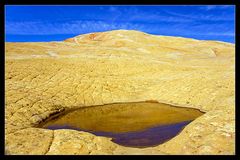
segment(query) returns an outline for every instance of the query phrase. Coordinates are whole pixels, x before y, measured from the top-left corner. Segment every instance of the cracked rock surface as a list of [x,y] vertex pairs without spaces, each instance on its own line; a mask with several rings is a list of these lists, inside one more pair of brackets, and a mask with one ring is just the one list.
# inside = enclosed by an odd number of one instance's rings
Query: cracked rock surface
[[[116,31],[103,32],[81,35],[59,42],[17,43],[5,43],[5,154],[120,154],[235,154],[235,48],[233,44],[215,41],[203,41],[179,37],[159,36],[152,35],[137,31],[115,30]],[[52,130],[36,128],[36,126],[51,116],[69,109],[122,102],[138,102],[140,101],[156,101],[183,107],[196,108],[206,113],[187,125],[180,134],[167,142],[156,147],[140,148],[123,147],[112,142],[109,138],[96,136],[90,133],[64,129],[60,130]]]

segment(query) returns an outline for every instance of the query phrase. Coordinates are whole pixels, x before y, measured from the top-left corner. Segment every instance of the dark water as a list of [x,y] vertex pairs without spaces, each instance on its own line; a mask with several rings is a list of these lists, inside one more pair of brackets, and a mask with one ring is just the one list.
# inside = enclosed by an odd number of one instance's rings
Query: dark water
[[141,148],[146,147],[151,147],[156,146],[165,142],[176,136],[184,127],[185,126],[191,122],[192,121],[186,121],[178,123],[167,125],[161,125],[143,130],[142,131],[138,131],[123,133],[100,132],[93,131],[80,129],[81,128],[76,128],[66,125],[62,126],[52,125],[54,126],[49,126],[46,128],[54,130],[59,129],[71,129],[75,130],[84,131],[94,134],[94,135],[108,137],[112,138],[112,141],[120,145],[124,146]]
[[138,102],[134,103],[110,104],[107,105],[90,107],[77,109],[73,111],[66,112],[61,115],[54,116],[38,127],[55,130],[58,129],[71,129],[75,130],[88,132],[98,136],[111,137],[112,141],[118,144],[123,146],[143,148],[144,147],[151,147],[156,146],[165,142],[169,140],[179,134],[184,127],[196,118],[204,114],[198,110],[189,108],[184,108],[176,107],[165,104],[145,102]]

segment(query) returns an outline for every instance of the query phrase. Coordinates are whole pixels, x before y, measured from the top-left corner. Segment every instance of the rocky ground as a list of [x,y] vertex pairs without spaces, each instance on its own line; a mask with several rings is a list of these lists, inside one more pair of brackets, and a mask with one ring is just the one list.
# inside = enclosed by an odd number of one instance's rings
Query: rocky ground
[[[5,43],[5,154],[235,154],[235,48],[233,44],[215,41],[203,41],[179,37],[157,36],[136,31],[116,30],[117,31],[102,32],[82,35],[59,42],[17,43]],[[34,128],[40,123],[52,115],[56,114],[68,109],[121,102],[135,102],[151,100],[183,107],[196,108],[206,113],[187,125],[181,133],[169,141],[158,146],[141,149],[121,146],[111,142],[109,138],[96,136],[89,133],[70,130],[53,130]]]

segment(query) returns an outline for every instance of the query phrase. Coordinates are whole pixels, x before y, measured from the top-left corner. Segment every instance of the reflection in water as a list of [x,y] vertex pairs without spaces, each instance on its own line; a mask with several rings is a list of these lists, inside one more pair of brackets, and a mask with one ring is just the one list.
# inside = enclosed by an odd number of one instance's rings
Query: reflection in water
[[99,136],[111,137],[112,141],[120,145],[134,147],[146,147],[155,146],[165,142],[170,139],[177,135],[182,129],[186,125],[196,118],[203,114],[203,113],[197,110],[188,108],[182,108],[171,106],[166,104],[143,102],[133,103],[110,104],[102,106],[98,106],[79,109],[73,111],[67,112],[64,114],[49,120],[39,126],[43,128],[54,129],[72,129],[81,131],[85,131]]

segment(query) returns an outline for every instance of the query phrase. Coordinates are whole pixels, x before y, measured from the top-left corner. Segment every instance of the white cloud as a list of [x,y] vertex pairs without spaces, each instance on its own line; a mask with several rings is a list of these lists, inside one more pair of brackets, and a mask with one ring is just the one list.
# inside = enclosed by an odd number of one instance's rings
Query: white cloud
[[[51,22],[35,21],[17,22],[9,21],[5,22],[6,34],[25,35],[42,35],[65,34],[79,34],[92,32],[112,30],[119,29],[131,29],[138,30],[150,33],[157,33],[167,35],[179,34],[192,35],[217,35],[234,36],[233,24],[234,16],[223,13],[220,15],[209,14],[193,12],[194,13],[189,12],[185,14],[174,11],[164,11],[162,10],[158,12],[146,12],[142,11],[135,7],[127,8],[129,9],[113,6],[108,8],[111,13],[107,19],[95,20],[100,18],[98,18],[91,20],[60,21]],[[230,21],[227,23],[213,23],[218,20]],[[198,20],[202,20],[213,21],[210,23],[203,23]],[[224,7],[229,7],[227,6],[221,6]]]
[[186,18],[184,19],[199,21],[199,20],[216,21],[234,21],[235,19],[234,14],[225,13],[221,13],[221,15],[217,14],[218,15],[214,14],[205,14],[204,12],[204,14],[193,12],[195,13],[190,13],[190,12],[187,14],[180,13],[171,11],[166,11],[166,10],[164,11],[170,15],[175,16],[177,16],[174,18],[178,19],[176,18]]
[[103,30],[124,29],[134,29],[132,28],[139,29],[143,29],[144,25],[139,24],[125,23],[110,23],[103,21],[73,21],[71,22],[61,23],[31,22],[6,22],[5,26],[6,30],[6,34],[25,35],[41,35],[62,34],[80,34],[86,32],[93,32],[97,30]]
[[210,10],[219,9],[224,9],[233,7],[233,5],[207,5],[205,6],[201,6],[200,9],[208,11]]
[[149,25],[138,23],[110,23],[103,21],[73,21],[66,23],[55,23],[33,22],[7,22],[5,28],[6,26],[6,34],[23,35],[42,35],[65,34],[80,34],[93,32],[120,29],[131,29],[138,30],[150,33],[157,33],[165,35],[175,35],[173,34],[180,35],[207,35],[212,36],[210,35],[217,36],[215,35],[224,36],[234,36],[234,31],[231,26],[227,27],[225,25],[221,24],[207,25],[209,24],[197,24],[195,25],[186,23],[164,24],[157,24],[159,25],[151,24],[147,24]]

